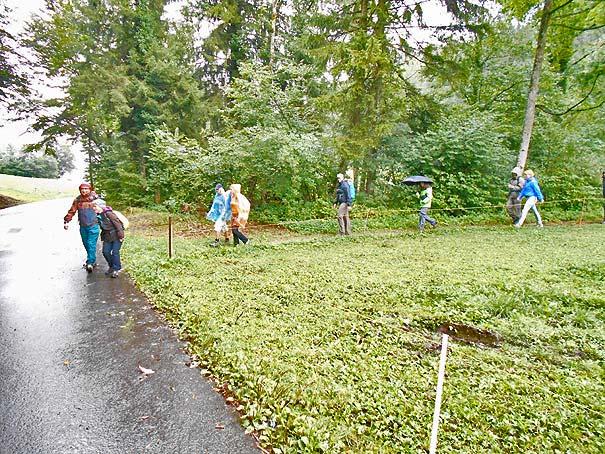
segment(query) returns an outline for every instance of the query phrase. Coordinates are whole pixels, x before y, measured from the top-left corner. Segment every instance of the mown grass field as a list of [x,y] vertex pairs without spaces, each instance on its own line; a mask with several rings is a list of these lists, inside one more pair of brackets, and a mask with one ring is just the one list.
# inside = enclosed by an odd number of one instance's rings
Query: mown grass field
[[7,196],[25,202],[33,202],[42,200],[55,199],[65,197],[75,197],[78,193],[78,187],[79,183],[58,179],[31,178],[0,174],[0,195]]
[[209,247],[209,238],[176,238],[176,257],[168,261],[165,240],[135,229],[125,243],[124,255],[130,275],[189,342],[205,373],[211,375],[242,414],[243,425],[257,433],[263,446],[275,452],[384,453],[424,452],[428,449],[437,375],[440,339],[439,326],[458,322],[501,335],[499,347],[471,344],[451,337],[439,439],[439,452],[544,452],[605,453],[605,225],[593,224],[515,230],[509,227],[445,227],[420,236],[411,230],[356,234],[352,237],[282,235],[278,240],[267,234],[250,247]]

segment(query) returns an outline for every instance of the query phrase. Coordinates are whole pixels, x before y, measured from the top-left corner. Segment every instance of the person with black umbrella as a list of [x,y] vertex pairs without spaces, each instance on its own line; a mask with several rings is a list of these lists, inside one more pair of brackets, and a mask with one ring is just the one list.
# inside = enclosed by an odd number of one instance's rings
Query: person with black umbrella
[[421,175],[408,176],[403,180],[403,184],[410,186],[418,184],[420,187],[421,191],[415,194],[420,198],[419,225],[418,225],[420,232],[423,232],[426,221],[433,227],[437,227],[437,221],[429,216],[428,217],[428,212],[431,207],[433,196],[432,187],[433,181],[428,177]]
[[419,185],[421,190],[420,193],[417,193],[420,199],[419,224],[418,226],[421,233],[423,232],[426,221],[433,227],[437,227],[437,221],[429,216],[428,212],[431,207],[433,196],[432,187],[432,183],[426,182],[420,182]]

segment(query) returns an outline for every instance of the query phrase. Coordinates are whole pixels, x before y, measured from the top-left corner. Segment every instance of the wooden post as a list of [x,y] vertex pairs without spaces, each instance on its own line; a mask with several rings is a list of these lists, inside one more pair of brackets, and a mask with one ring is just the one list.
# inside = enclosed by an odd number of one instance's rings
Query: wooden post
[[443,334],[442,341],[442,347],[439,366],[438,379],[434,412],[429,454],[436,454],[437,442],[437,438],[440,415],[440,410],[442,395],[444,381],[445,367],[447,355],[448,341],[449,336],[447,334]]
[[172,222],[172,218],[173,217],[169,216],[168,221],[168,248],[169,258],[172,258],[173,252],[173,233]]

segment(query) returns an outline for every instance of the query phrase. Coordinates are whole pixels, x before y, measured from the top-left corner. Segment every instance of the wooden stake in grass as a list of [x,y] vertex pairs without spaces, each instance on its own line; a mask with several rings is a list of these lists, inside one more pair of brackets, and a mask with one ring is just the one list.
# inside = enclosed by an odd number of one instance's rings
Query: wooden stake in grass
[[173,233],[172,222],[172,218],[173,217],[169,216],[168,221],[168,248],[169,258],[172,258],[173,252]]
[[443,334],[442,341],[442,348],[440,358],[438,377],[435,405],[432,428],[429,454],[435,454],[437,446],[437,438],[440,415],[440,410],[442,395],[444,380],[446,359],[447,357],[448,340],[449,336],[447,334]]

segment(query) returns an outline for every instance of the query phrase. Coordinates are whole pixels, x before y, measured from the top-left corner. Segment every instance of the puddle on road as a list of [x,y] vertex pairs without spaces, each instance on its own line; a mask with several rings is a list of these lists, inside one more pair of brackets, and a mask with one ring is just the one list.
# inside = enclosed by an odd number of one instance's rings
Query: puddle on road
[[499,334],[486,330],[479,329],[468,325],[452,323],[444,323],[438,327],[438,333],[447,334],[455,340],[475,345],[481,345],[491,347],[499,347],[502,343],[502,338]]

